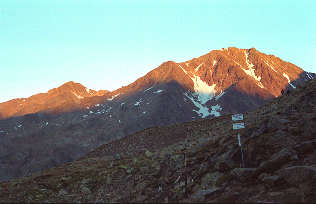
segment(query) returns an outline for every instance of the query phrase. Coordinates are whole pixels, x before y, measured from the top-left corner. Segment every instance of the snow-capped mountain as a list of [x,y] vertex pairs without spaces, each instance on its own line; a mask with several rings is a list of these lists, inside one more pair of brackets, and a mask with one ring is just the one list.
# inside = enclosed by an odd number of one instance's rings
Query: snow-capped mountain
[[112,92],[90,90],[78,83],[70,82],[44,93],[23,99],[16,99],[0,104],[0,131],[1,142],[0,147],[0,179],[4,180],[28,174],[75,159],[94,149],[100,145],[150,127],[166,125],[210,117],[215,117],[229,113],[242,112],[253,110],[273,98],[280,96],[282,92],[294,89],[304,81],[316,78],[315,74],[305,72],[295,65],[284,61],[272,55],[266,55],[253,48],[249,49],[228,48],[220,50],[214,50],[200,57],[181,63],[169,61],[164,63],[129,85]]

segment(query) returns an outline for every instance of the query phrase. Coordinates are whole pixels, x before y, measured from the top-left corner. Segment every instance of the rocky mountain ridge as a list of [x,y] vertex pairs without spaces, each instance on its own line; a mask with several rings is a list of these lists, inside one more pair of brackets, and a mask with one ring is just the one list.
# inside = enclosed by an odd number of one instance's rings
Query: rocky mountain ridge
[[[295,65],[284,61],[272,55],[267,55],[260,52],[254,48],[248,49],[242,49],[231,47],[220,50],[214,50],[204,55],[185,62],[179,63],[171,61],[166,62],[139,79],[129,85],[111,92],[105,90],[95,91],[87,88],[80,84],[71,81],[64,84],[57,88],[52,89],[45,93],[37,94],[28,98],[14,99],[0,104],[0,118],[5,118],[40,112],[57,113],[71,111],[104,102],[114,96],[128,96],[139,91],[148,89],[160,84],[166,84],[172,82],[176,82],[190,92],[187,95],[190,100],[194,100],[197,108],[203,109],[207,109],[206,104],[213,99],[217,100],[233,89],[241,92],[249,96],[254,96],[258,97],[262,100],[269,99],[280,96],[282,92],[289,84],[290,88],[295,88],[295,80],[309,80],[315,78],[316,74],[305,72]],[[228,112],[237,110],[229,110]]]
[[34,113],[43,112],[54,114],[63,112],[67,112],[76,110],[81,109],[87,105],[94,103],[89,100],[92,97],[101,97],[111,92],[103,90],[96,91],[85,87],[79,83],[77,83],[70,81],[56,88],[50,90],[46,93],[42,93],[34,95],[28,98],[20,98],[11,100],[0,104],[0,119],[3,119],[15,116],[21,116]]
[[[0,181],[27,175],[77,159],[101,145],[150,127],[162,126],[186,122],[203,118],[210,118],[233,113],[254,110],[284,92],[293,90],[303,82],[315,78],[315,74],[305,72],[300,68],[271,55],[264,54],[255,49],[228,48],[220,50],[215,50],[205,55],[182,63],[166,62],[129,85],[112,92],[94,92],[79,84],[72,82],[66,84],[45,94],[40,94],[25,100],[25,104],[21,110],[17,108],[20,104],[15,102],[14,106],[10,106],[10,102],[0,104],[0,114],[14,113],[18,115],[0,121]],[[30,114],[24,115],[24,111]]]
[[79,160],[56,167],[31,176],[0,183],[0,199],[5,202],[13,202],[19,200],[30,202],[177,202],[185,203],[200,202],[234,203],[245,202],[280,202],[313,203],[316,198],[316,156],[315,130],[316,120],[316,80],[311,80],[304,85],[300,85],[261,107],[244,115],[245,129],[240,130],[246,168],[241,168],[241,156],[237,138],[237,131],[232,130],[232,119],[230,114],[216,118],[190,122],[164,127],[151,128],[102,146]]

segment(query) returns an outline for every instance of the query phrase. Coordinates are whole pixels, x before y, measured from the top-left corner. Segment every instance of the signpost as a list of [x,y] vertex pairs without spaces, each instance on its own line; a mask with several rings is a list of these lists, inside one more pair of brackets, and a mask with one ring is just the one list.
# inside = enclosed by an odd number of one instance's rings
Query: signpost
[[[233,123],[233,130],[237,130],[245,128],[245,126],[244,122],[239,122],[243,120],[243,114],[235,114],[233,115],[232,116],[232,121],[240,121],[237,123]],[[241,154],[242,163],[242,167],[245,168],[244,160],[243,156],[242,145],[239,131],[238,133],[238,145],[240,146]]]
[[243,120],[243,114],[236,114],[232,115],[232,120],[235,121]]
[[245,128],[245,127],[244,123],[233,123],[233,129],[236,130]]

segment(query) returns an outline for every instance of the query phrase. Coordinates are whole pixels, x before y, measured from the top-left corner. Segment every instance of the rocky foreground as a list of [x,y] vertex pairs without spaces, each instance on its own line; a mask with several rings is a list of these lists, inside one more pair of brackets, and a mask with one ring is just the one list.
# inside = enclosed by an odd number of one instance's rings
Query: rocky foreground
[[148,129],[115,142],[102,146],[81,159],[56,168],[52,168],[31,176],[0,183],[0,202],[16,202],[20,201],[35,202],[295,202],[315,202],[316,196],[316,80],[312,80],[305,85],[285,94],[262,107],[245,115],[246,128],[241,131],[243,149],[246,168],[241,168],[241,156],[237,138],[237,132],[232,129],[231,114],[217,118],[185,123],[167,127]]

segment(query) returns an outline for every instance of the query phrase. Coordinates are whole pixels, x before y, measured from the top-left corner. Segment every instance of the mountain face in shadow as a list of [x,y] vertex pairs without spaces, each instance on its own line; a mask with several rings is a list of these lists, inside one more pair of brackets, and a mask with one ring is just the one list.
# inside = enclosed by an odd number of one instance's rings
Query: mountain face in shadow
[[[244,114],[245,129],[240,130],[244,163],[237,137],[237,131],[232,129],[232,115],[228,115],[161,127],[155,127],[147,129],[103,145],[76,161],[26,177],[7,182],[0,182],[0,200],[8,203],[17,201],[34,202],[63,202],[140,203],[164,202],[179,203],[268,203],[312,203],[316,200],[315,185],[316,142],[315,138],[316,112],[316,79],[304,83],[276,98],[257,109]],[[243,163],[246,168],[240,168]]]
[[271,55],[261,53],[255,49],[228,48],[220,50],[215,50],[203,56],[181,63],[169,61],[164,63],[129,85],[112,92],[90,90],[78,83],[70,82],[48,92],[32,96],[25,99],[16,99],[0,104],[0,116],[4,119],[0,120],[0,180],[6,180],[26,175],[76,159],[93,150],[102,144],[118,139],[150,127],[168,125],[200,119],[216,117],[227,114],[253,110],[276,97],[280,96],[282,92],[295,89],[301,82],[315,78],[315,74],[305,72],[300,68]]

